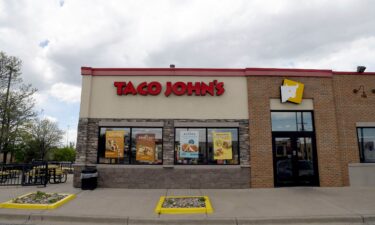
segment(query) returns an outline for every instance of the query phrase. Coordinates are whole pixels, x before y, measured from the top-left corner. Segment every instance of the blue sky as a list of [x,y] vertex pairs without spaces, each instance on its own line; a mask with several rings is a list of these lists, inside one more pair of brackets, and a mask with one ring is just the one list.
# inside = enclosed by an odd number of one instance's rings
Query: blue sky
[[67,131],[69,141],[76,141],[76,135],[79,112],[81,81],[80,66],[103,67],[167,67],[171,64],[181,67],[199,67],[230,68],[265,67],[326,69],[354,71],[358,65],[365,65],[368,71],[375,71],[375,0],[313,0],[309,1],[291,0],[149,0],[16,0],[0,0],[0,50],[23,60],[23,79],[39,90],[35,97],[38,109],[43,111],[40,116],[56,121],[62,130]]

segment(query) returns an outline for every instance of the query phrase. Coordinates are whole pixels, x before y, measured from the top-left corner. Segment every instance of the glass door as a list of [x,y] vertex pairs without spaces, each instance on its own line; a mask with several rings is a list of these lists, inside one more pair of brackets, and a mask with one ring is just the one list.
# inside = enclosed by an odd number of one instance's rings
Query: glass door
[[274,151],[273,149],[274,160],[274,164],[275,186],[314,186],[318,185],[317,164],[313,138],[312,136],[299,136],[296,134],[287,134],[289,135],[274,136],[273,141]]
[[292,155],[293,155],[294,148],[292,145],[292,138],[288,137],[275,137],[274,140],[274,165],[275,181],[275,185],[277,186],[282,185],[286,186],[295,184],[294,183],[293,159]]

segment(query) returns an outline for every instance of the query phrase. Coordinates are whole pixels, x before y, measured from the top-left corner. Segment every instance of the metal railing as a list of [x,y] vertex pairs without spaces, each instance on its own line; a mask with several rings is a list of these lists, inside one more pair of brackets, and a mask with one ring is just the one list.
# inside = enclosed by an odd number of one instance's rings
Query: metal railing
[[20,185],[24,186],[37,185],[41,185],[46,186],[49,180],[48,162],[44,161],[37,161],[27,164],[0,164],[0,186],[9,186]]

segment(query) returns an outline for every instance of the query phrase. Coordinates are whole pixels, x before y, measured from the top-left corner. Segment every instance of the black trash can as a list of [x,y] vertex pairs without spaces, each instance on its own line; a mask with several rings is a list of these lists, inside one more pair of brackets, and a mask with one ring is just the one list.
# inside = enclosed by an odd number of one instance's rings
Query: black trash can
[[97,169],[95,168],[86,168],[81,171],[81,189],[84,190],[94,190],[97,186],[97,180],[98,176]]

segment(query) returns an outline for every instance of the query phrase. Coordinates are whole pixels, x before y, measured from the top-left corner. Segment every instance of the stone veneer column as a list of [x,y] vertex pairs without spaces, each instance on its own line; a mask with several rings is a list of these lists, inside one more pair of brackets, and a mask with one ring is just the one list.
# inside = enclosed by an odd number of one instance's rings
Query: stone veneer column
[[164,120],[163,135],[163,165],[173,165],[174,163],[174,124],[173,120]]
[[76,149],[76,158],[75,163],[78,164],[84,164],[86,161],[87,137],[88,119],[86,118],[80,118],[78,124],[77,140]]

